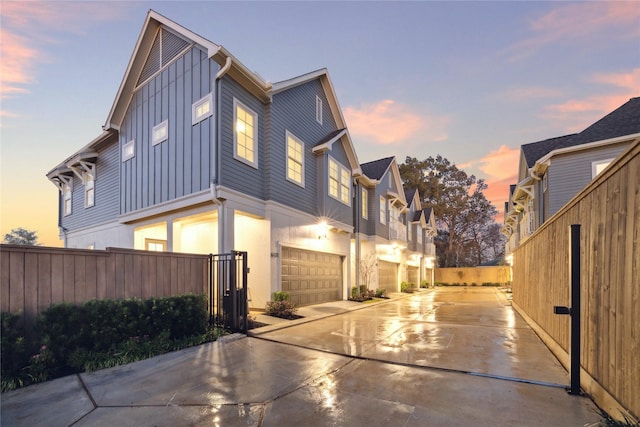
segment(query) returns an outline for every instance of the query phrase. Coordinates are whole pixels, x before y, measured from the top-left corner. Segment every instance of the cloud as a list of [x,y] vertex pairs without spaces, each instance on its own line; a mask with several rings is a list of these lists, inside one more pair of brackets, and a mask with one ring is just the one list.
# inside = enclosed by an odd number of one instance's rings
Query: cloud
[[368,137],[380,144],[391,144],[406,141],[413,138],[420,137],[424,142],[435,141],[442,141],[448,138],[447,128],[450,120],[445,116],[436,116],[420,115],[411,111],[408,107],[393,100],[386,99],[375,103],[363,105],[359,107],[346,107],[343,112],[351,134],[357,136]]
[[[37,67],[42,63],[52,59],[47,56],[47,46],[57,42],[57,38],[64,34],[74,34],[80,36],[93,28],[97,22],[108,21],[125,15],[123,7],[115,7],[110,3],[79,2],[63,3],[52,2],[12,1],[2,3],[2,24],[0,50],[0,92],[3,99],[30,93],[29,86],[37,82]],[[2,117],[9,117],[11,112],[6,111],[2,112]]]
[[627,39],[640,36],[640,27],[638,23],[640,16],[640,8],[636,1],[598,1],[596,2],[582,2],[563,5],[530,22],[529,28],[532,33],[531,37],[516,43],[507,49],[505,53],[513,60],[523,59],[535,53],[545,46],[561,42],[596,40],[606,35],[608,39],[613,37],[619,39]]
[[501,221],[504,204],[508,199],[509,185],[517,183],[518,167],[520,156],[520,148],[511,148],[505,145],[501,145],[497,150],[492,151],[481,158],[457,165],[459,169],[477,168],[482,172],[482,176],[488,187],[484,192],[485,197],[496,207],[499,213],[498,217],[495,221]]

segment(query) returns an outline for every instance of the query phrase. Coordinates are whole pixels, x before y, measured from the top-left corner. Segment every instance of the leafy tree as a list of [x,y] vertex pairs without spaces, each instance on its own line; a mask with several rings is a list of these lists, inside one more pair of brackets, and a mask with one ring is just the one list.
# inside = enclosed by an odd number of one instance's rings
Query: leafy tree
[[421,161],[410,157],[399,167],[401,176],[406,187],[418,189],[423,207],[432,207],[438,226],[438,235],[436,239],[439,266],[444,267],[478,265],[490,256],[487,250],[488,244],[485,240],[488,227],[493,224],[497,210],[485,197],[483,191],[487,189],[487,185],[484,181],[459,169],[447,159],[439,155]]
[[21,227],[18,228],[12,229],[10,233],[5,234],[3,243],[17,245],[37,246],[39,244],[38,242],[37,231],[31,231]]

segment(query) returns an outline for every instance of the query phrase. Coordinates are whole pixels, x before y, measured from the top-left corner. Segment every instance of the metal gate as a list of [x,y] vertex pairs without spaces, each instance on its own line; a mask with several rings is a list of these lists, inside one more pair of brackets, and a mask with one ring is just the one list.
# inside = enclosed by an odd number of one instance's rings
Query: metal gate
[[247,276],[248,272],[247,261],[247,252],[232,251],[228,254],[209,255],[209,302],[210,324],[237,332],[247,333],[248,327]]

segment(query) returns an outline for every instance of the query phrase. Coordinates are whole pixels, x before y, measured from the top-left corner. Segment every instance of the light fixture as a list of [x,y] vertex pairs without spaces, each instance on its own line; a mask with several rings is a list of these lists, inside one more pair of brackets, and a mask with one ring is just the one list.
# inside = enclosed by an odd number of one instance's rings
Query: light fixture
[[322,221],[318,223],[317,228],[318,235],[318,239],[327,239],[328,237],[328,225],[326,221]]

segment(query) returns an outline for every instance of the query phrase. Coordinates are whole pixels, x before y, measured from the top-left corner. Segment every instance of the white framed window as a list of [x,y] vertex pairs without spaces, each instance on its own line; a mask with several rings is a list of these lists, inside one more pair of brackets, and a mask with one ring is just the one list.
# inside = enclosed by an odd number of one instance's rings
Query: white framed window
[[303,187],[304,187],[304,145],[301,141],[288,131],[286,131],[287,149],[287,180],[291,181]]
[[351,187],[351,175],[348,169],[347,169],[329,156],[329,195],[347,205],[350,205],[350,201],[351,195],[350,191]]
[[213,114],[212,96],[211,92],[203,97],[192,104],[192,126],[208,118]]
[[379,201],[379,202],[380,224],[386,224],[387,222],[387,218],[386,220],[387,214],[386,199],[382,196],[380,196]]
[[362,211],[362,216],[364,219],[368,219],[368,193],[367,189],[363,188],[361,192],[362,196],[361,195]]
[[168,120],[166,120],[153,127],[152,132],[152,145],[156,145],[168,139]]
[[167,244],[166,240],[155,239],[149,238],[145,238],[145,250],[150,251],[164,252],[166,249]]
[[318,96],[316,96],[316,121],[320,124],[324,123],[323,122],[323,104],[322,99]]
[[123,145],[122,150],[122,160],[123,162],[132,158],[135,156],[135,140],[131,140]]
[[84,172],[84,179],[85,201],[85,208],[93,207],[95,203],[95,180],[94,175],[90,173]]
[[66,183],[62,185],[63,201],[63,215],[66,216],[71,214],[72,212],[72,192],[73,190],[71,185]]
[[546,192],[548,188],[548,175],[549,174],[545,173],[542,178],[543,193],[544,192]]
[[408,241],[412,241],[413,239],[413,225],[410,223],[408,224],[407,225]]
[[257,149],[257,129],[258,117],[256,113],[243,104],[238,100],[234,98],[234,158],[257,168],[258,163]]
[[592,179],[594,178],[606,168],[614,159],[612,158],[610,159],[600,160],[592,162]]

